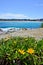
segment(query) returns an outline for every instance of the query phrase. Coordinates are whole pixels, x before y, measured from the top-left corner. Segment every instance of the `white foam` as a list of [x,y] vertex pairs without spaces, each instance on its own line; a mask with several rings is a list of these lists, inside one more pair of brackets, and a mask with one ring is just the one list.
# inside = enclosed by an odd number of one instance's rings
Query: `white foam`
[[6,32],[11,29],[15,29],[15,31],[19,30],[21,28],[0,28],[5,32]]
[[12,28],[1,28],[2,30],[6,32],[10,29]]

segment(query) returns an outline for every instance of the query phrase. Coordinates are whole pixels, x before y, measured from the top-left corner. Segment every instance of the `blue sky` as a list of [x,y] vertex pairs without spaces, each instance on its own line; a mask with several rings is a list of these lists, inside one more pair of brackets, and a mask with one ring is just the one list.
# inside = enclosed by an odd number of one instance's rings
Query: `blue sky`
[[0,18],[43,18],[43,0],[0,0]]

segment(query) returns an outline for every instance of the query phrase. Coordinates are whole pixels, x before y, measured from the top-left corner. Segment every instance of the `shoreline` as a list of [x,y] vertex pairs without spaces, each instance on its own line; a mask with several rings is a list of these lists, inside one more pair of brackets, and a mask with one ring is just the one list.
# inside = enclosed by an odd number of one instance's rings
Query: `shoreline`
[[[6,38],[7,36],[11,36],[11,37],[18,37],[19,36],[19,37],[34,37],[36,40],[38,40],[43,38],[43,28],[37,28],[37,29],[25,29],[25,28],[24,29],[18,29],[18,30],[16,30],[12,28],[12,29],[9,29],[6,33],[5,31],[2,31],[2,33],[0,33],[0,39],[2,39],[2,38]],[[0,32],[1,32],[1,31]]]
[[34,19],[24,18],[19,18],[21,19],[17,18],[13,19],[15,18],[5,18],[7,19],[3,18],[0,18],[0,21],[43,21],[43,18],[37,19],[39,18]]
[[[42,22],[43,24],[43,21],[18,21],[21,22]],[[17,21],[0,21],[1,22],[19,22]]]

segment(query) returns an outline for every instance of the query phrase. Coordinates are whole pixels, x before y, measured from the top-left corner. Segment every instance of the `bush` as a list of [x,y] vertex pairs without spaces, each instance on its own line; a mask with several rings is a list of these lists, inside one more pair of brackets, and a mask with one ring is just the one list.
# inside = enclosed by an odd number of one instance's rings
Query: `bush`
[[43,28],[43,22],[41,25],[41,28]]
[[[8,38],[7,36],[7,38],[0,40],[0,65],[43,65],[43,39],[38,41],[37,42],[34,38],[30,38],[28,37],[26,38],[20,37]],[[2,64],[2,62],[3,62],[3,63]]]

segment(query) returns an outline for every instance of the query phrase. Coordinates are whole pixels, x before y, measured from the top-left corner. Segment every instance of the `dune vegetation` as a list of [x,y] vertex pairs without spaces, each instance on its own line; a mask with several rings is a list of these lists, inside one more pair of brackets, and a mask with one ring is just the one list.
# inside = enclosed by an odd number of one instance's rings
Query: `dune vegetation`
[[41,25],[41,28],[43,28],[43,22]]
[[0,65],[43,65],[43,39],[39,40],[38,41],[33,38],[26,37],[28,38],[20,37],[7,37],[1,40],[0,41]]

